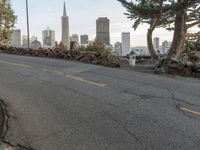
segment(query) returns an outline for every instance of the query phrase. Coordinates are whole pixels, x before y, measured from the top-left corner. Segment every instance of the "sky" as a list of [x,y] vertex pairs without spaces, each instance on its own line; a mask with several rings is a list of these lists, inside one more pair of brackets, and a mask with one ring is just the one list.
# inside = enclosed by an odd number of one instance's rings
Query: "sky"
[[[126,11],[117,0],[66,0],[67,15],[69,16],[70,34],[79,34],[77,35],[85,34],[89,35],[90,40],[94,39],[96,35],[96,19],[99,17],[108,17],[110,20],[111,40],[111,44],[113,44],[117,41],[121,41],[121,32],[131,32],[131,46],[146,46],[146,34],[148,25],[141,25],[135,32],[132,27],[133,22],[126,18],[124,14]],[[42,36],[42,30],[44,30],[48,27],[53,30],[55,30],[56,37],[56,41],[60,42],[61,38],[61,17],[63,13],[63,6],[64,0],[28,0],[29,2],[30,31],[30,36],[36,35],[41,42]],[[17,23],[15,27],[17,29],[21,29],[22,35],[26,35],[26,9],[25,0],[11,0],[15,13],[18,17]],[[174,34],[163,29],[156,29],[153,36],[155,37],[159,37],[161,42],[165,40],[172,41],[172,35]]]

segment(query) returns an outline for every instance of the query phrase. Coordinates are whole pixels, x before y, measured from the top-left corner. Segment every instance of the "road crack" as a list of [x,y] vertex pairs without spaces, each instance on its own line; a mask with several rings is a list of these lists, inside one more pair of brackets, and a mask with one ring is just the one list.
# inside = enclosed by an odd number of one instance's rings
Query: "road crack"
[[2,110],[3,115],[2,118],[3,126],[2,133],[3,131],[1,139],[3,141],[0,141],[1,142],[0,147],[1,148],[6,150],[8,148],[11,150],[35,150],[29,146],[25,146],[20,144],[14,144],[6,140],[6,136],[9,129],[9,119],[10,117],[8,113],[6,108],[6,104],[0,99],[0,106]]
[[143,145],[143,142],[137,137],[135,133],[131,132],[126,126],[121,123],[116,119],[115,118],[115,117],[108,113],[104,113],[104,114],[116,123],[123,128],[124,131],[126,132],[131,136],[141,145]]

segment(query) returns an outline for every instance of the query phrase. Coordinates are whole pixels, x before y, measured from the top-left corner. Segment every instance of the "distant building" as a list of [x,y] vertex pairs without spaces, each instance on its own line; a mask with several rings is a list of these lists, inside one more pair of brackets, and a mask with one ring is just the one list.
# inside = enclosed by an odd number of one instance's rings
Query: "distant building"
[[167,54],[168,53],[171,46],[172,42],[164,41],[162,43],[162,52],[163,54]]
[[122,35],[122,56],[125,56],[129,54],[131,49],[130,44],[130,32],[123,32]]
[[87,45],[89,43],[89,39],[88,35],[81,35],[80,37],[81,41],[81,45]]
[[156,37],[154,39],[154,47],[157,51],[159,48],[159,43],[160,45],[159,40],[159,39],[160,38]]
[[55,48],[55,31],[51,30],[49,28],[46,30],[42,31],[42,35],[43,47],[46,48]]
[[149,52],[148,47],[144,46],[136,46],[138,47],[133,47],[132,46],[131,51],[134,51],[135,52],[137,56],[150,56]]
[[114,45],[114,50],[116,55],[118,56],[122,56],[122,46],[121,42],[116,42]]
[[22,47],[24,48],[28,48],[28,36],[27,35],[23,35],[22,38]]
[[9,46],[16,47],[21,47],[21,30],[19,29],[14,29],[12,32],[12,36],[11,40],[9,44]]
[[61,18],[62,23],[61,21],[62,25],[62,38],[61,36],[62,41],[61,41],[63,44],[65,48],[70,49],[70,42],[69,27],[69,17],[67,16],[65,3],[64,1],[64,6],[62,20]]
[[163,41],[162,44],[162,50],[163,54],[166,54],[167,52],[168,47],[169,49],[169,45],[168,41]]
[[70,39],[71,42],[75,42],[73,43],[79,44],[79,38],[78,34],[73,34]]
[[36,36],[32,36],[31,39],[31,43],[36,40],[37,40],[37,37]]
[[105,18],[98,18],[96,21],[96,40],[100,42],[105,46],[111,45],[110,44],[110,21],[109,19],[104,17]]
[[36,39],[36,40],[31,43],[31,48],[34,49],[38,49],[42,47],[41,42]]

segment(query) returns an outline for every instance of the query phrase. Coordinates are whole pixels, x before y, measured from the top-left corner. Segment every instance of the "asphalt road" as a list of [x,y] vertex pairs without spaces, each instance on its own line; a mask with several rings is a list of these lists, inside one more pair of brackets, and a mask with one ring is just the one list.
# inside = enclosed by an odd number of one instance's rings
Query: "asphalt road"
[[160,75],[137,72],[119,69],[115,69],[92,65],[62,60],[6,55],[0,55],[0,99],[4,101],[9,116],[7,133],[4,139],[13,145],[20,145],[32,148],[36,150],[200,150],[200,80],[196,79],[185,78]]

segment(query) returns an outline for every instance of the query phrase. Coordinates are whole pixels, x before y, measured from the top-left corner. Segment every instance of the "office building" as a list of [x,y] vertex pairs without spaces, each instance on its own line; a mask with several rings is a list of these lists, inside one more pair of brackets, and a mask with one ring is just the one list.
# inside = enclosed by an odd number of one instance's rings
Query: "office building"
[[43,44],[43,48],[55,48],[55,31],[51,30],[48,28],[47,29],[47,30],[42,31],[42,38]]
[[104,17],[105,18],[98,18],[96,21],[96,40],[100,42],[105,46],[109,46],[110,44],[110,23],[109,19]]
[[66,13],[66,9],[65,2],[64,3],[63,15],[61,19],[62,27],[62,38],[61,36],[62,42],[65,48],[70,49],[70,43],[69,28],[69,18]]
[[130,44],[130,32],[123,32],[122,35],[122,56],[127,56],[130,52],[131,49]]
[[19,29],[15,29],[12,31],[12,35],[11,40],[9,44],[9,46],[16,47],[21,47],[21,30]]
[[156,37],[154,39],[154,47],[157,51],[159,48],[159,39],[160,38]]
[[80,37],[81,41],[81,45],[87,45],[89,43],[89,39],[88,35],[81,35]]

